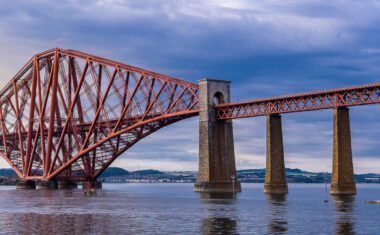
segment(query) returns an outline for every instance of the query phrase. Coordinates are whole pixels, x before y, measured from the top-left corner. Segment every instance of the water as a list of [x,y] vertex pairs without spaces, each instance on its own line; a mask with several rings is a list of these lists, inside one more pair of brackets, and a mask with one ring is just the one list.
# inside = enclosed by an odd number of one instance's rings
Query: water
[[263,184],[242,184],[243,192],[237,195],[236,199],[219,199],[201,198],[199,194],[193,192],[193,184],[103,184],[104,190],[99,190],[96,197],[85,198],[80,190],[17,190],[12,187],[4,186],[0,187],[0,234],[380,234],[380,205],[363,203],[367,200],[380,200],[380,185],[362,184],[357,185],[358,195],[351,198],[333,198],[329,196],[329,202],[324,204],[325,194],[324,184],[289,184],[290,192],[286,198],[272,198],[262,194]]

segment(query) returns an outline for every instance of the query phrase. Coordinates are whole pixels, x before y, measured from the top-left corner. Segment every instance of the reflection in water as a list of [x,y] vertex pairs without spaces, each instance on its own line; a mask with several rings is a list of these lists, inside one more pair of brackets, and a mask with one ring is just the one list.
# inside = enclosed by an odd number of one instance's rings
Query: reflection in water
[[335,217],[335,222],[336,226],[335,229],[335,234],[355,234],[354,229],[353,207],[354,200],[355,198],[354,196],[342,195],[335,195],[337,196],[332,196],[334,197]]
[[[103,198],[99,200],[96,198],[89,198],[83,197],[82,192],[78,190],[10,190],[0,195],[0,234],[99,234],[123,234],[115,224],[121,224],[125,221],[127,227],[131,230],[136,228],[135,218],[137,214],[118,213],[116,208],[107,208],[106,198],[103,192]],[[126,203],[122,203],[115,205],[119,207]]]
[[2,219],[6,219],[7,228],[1,231],[7,234],[86,234],[90,233],[97,234],[107,234],[111,231],[115,232],[115,228],[111,227],[115,222],[115,220],[110,219],[109,216],[84,214],[82,215],[67,215],[60,214],[56,215],[50,214],[15,214],[7,216],[1,215]]
[[277,234],[285,233],[286,232],[288,228],[288,224],[285,217],[286,217],[286,194],[267,194],[267,199],[269,206],[269,224],[268,224],[270,231],[270,233]]
[[352,233],[365,234],[379,234],[380,228],[378,217],[380,213],[380,206],[363,204],[365,200],[369,200],[376,195],[380,195],[380,185],[362,185],[358,195],[348,200],[344,198],[333,199],[328,203],[324,203],[322,194],[324,185],[316,186],[309,184],[295,186],[294,192],[285,198],[271,195],[263,197],[261,185],[246,185],[246,189],[234,199],[224,195],[204,195],[202,199],[194,192],[192,184],[106,184],[104,190],[99,190],[96,197],[84,197],[81,190],[18,190],[8,186],[0,186],[0,234],[110,234],[292,234],[348,234]]
[[231,220],[230,218],[212,218],[212,217],[203,220],[203,226],[202,224],[203,230],[203,234],[211,235],[212,234],[238,234],[237,229],[237,224],[235,220]]
[[203,199],[234,199],[236,196],[236,194],[230,193],[200,193],[200,197]]
[[236,208],[234,207],[228,210],[226,210],[226,205],[234,205],[236,201],[235,200],[236,195],[231,194],[227,193],[219,194],[211,193],[201,193],[200,196],[204,205],[210,205],[205,208],[206,219],[205,217],[202,221],[202,234],[208,235],[211,234],[239,234],[237,230],[236,213]]

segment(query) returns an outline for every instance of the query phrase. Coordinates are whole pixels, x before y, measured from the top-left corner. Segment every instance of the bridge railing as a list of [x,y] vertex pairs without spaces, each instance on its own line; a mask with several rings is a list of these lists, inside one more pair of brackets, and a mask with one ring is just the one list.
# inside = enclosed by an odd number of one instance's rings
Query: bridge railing
[[341,88],[311,92],[268,98],[232,103],[216,105],[216,118],[221,120],[224,119],[229,119],[250,117],[259,116],[270,114],[309,111],[323,109],[327,109],[342,106],[351,106],[369,104],[380,103],[380,83],[373,83],[364,85]]

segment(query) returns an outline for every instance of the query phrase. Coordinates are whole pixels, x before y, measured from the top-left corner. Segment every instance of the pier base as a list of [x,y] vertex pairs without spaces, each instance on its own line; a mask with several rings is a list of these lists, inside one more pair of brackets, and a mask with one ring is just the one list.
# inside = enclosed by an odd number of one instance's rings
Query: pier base
[[33,181],[20,181],[16,183],[16,189],[35,189],[36,187],[36,183]]
[[72,181],[58,181],[58,189],[76,189],[78,186],[76,182]]
[[235,162],[234,150],[233,129],[231,120],[215,120],[215,113],[214,102],[220,104],[230,101],[230,82],[217,80],[204,79],[199,81],[199,103],[200,107],[199,116],[199,168],[197,181],[194,185],[194,191],[204,193],[224,193],[241,192],[241,186],[239,181],[237,180]]
[[267,116],[266,144],[266,173],[264,187],[264,193],[269,194],[288,194],[288,187],[286,179],[284,160],[283,140],[282,135],[282,129],[281,116],[278,114],[271,114]]
[[56,181],[38,181],[37,184],[37,189],[58,189],[58,182]]
[[351,141],[350,128],[349,109],[345,107],[339,107],[334,109],[333,124],[333,164],[331,184],[330,194],[335,195],[352,195],[356,194],[356,186],[354,177],[352,157]]
[[194,190],[195,192],[206,193],[234,193],[241,192],[241,186],[240,182],[235,180],[234,185],[233,185],[231,181],[227,182],[195,182],[194,186]]
[[102,189],[102,182],[96,180],[94,181],[83,181],[82,184],[82,190],[88,190],[88,183],[90,183],[91,187],[91,189]]

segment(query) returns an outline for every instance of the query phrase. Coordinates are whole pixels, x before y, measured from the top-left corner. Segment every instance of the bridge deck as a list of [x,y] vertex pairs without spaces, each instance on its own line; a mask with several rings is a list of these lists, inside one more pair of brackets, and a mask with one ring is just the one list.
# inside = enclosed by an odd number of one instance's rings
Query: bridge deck
[[370,84],[333,89],[311,92],[282,96],[260,99],[224,104],[216,105],[216,118],[220,120],[227,119],[244,118],[249,117],[260,116],[270,114],[308,111],[333,108],[340,106],[351,106],[380,103],[380,83],[373,83]]
[[[72,50],[65,50],[56,48],[36,55],[24,66],[0,92],[0,157],[4,158],[23,180],[35,179],[50,180],[62,177],[68,180],[95,179],[120,155],[140,140],[163,127],[199,114],[199,85],[157,73],[96,56]],[[269,98],[233,103],[223,104],[215,106],[217,119],[227,119],[251,117],[275,113],[297,112],[331,108],[339,106],[347,106],[380,103],[380,83]]]

